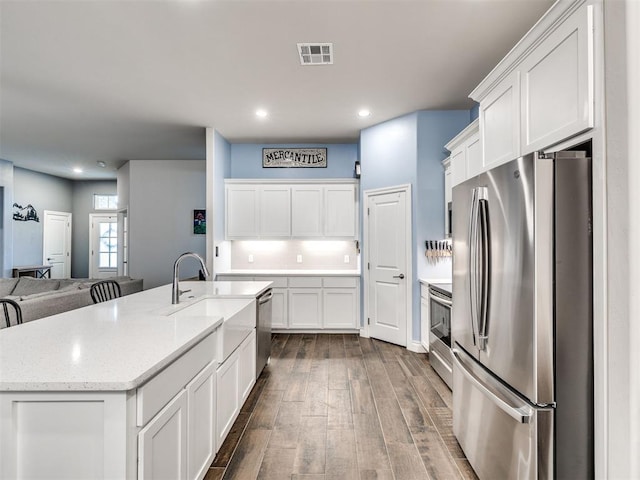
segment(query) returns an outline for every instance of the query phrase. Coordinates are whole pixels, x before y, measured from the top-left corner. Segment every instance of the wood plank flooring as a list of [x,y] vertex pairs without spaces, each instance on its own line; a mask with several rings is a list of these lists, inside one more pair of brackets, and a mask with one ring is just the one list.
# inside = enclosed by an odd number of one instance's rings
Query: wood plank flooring
[[314,480],[435,479],[477,479],[452,432],[452,393],[429,365],[426,355],[412,353],[404,348],[354,335],[306,334],[273,334],[271,363],[260,376],[232,429],[206,475],[205,480],[232,479]]

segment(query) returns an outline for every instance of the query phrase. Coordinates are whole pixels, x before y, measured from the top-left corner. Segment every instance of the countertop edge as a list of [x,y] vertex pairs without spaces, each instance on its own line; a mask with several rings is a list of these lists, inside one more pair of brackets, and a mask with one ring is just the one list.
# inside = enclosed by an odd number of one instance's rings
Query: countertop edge
[[452,279],[448,278],[449,279],[445,279],[439,278],[441,279],[437,279],[427,278],[429,279],[423,278],[419,278],[419,282],[422,284],[427,285],[437,283],[452,283]]

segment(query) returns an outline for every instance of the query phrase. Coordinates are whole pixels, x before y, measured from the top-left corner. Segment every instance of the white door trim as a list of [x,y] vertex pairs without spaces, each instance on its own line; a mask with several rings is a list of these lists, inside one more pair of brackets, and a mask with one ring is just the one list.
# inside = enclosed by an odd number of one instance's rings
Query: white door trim
[[[406,327],[407,337],[407,348],[411,347],[413,343],[412,335],[413,325],[413,290],[414,282],[412,264],[412,193],[411,184],[403,184],[401,185],[367,190],[363,191],[363,210],[369,208],[369,200],[372,196],[391,193],[399,193],[404,192],[406,196],[405,208],[406,220],[406,267],[408,284],[406,290],[406,299],[407,323]],[[364,295],[364,324],[361,332],[361,336],[366,337],[370,337],[369,326],[368,322],[369,316],[369,296],[370,272],[368,265],[370,261],[369,254],[369,215],[363,211],[363,255],[364,283],[363,287]]]

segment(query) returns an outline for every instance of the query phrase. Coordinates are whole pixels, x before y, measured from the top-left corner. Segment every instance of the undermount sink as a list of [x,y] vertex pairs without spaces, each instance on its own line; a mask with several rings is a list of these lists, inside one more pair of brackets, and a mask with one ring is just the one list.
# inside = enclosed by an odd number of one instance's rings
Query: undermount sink
[[171,314],[173,318],[213,317],[223,317],[223,322],[217,331],[217,359],[220,364],[237,348],[256,326],[256,299],[236,299],[204,298]]

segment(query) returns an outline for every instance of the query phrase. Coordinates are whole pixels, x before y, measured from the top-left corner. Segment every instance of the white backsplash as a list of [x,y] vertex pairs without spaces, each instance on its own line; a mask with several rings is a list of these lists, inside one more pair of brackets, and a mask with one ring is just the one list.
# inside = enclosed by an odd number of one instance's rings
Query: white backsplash
[[253,240],[249,241],[230,241],[230,269],[321,269],[352,270],[358,268],[358,254],[354,241],[308,240]]

